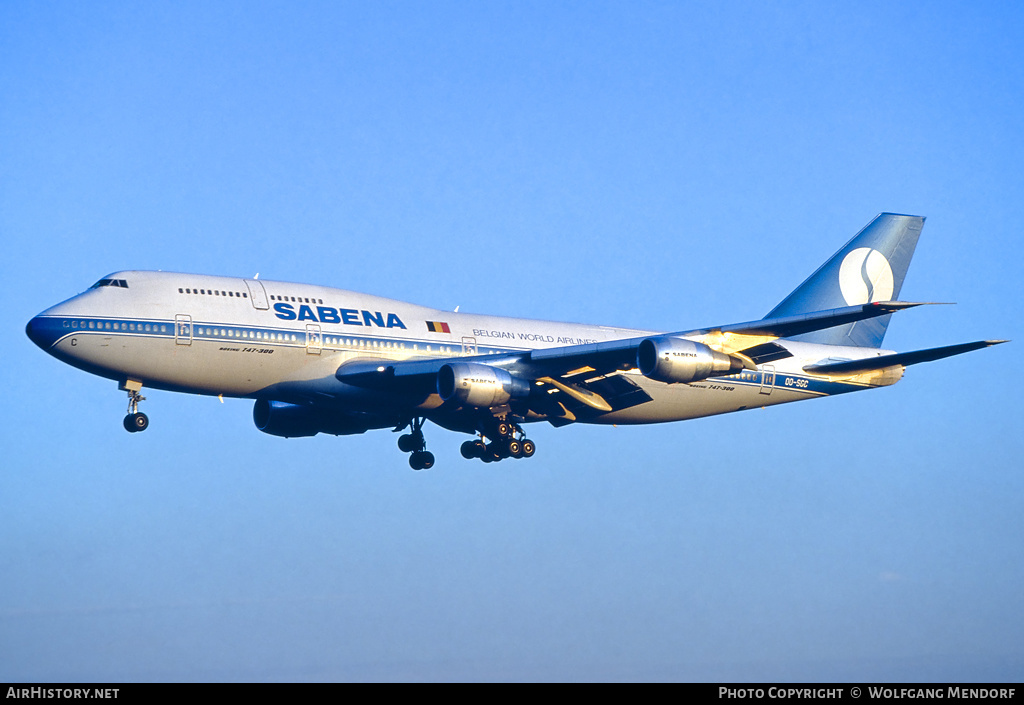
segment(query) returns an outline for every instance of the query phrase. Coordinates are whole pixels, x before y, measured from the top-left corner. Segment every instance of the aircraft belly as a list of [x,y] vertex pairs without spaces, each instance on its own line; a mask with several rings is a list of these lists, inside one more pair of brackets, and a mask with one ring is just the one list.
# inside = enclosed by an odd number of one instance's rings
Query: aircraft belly
[[181,345],[165,338],[154,338],[81,334],[61,340],[55,347],[55,352],[72,364],[113,379],[129,378],[141,380],[146,386],[196,393],[235,396],[253,396],[261,390],[284,382],[331,378],[339,363],[337,356],[329,354],[309,355],[304,348],[281,346],[230,344],[216,341],[193,340],[190,345]]
[[619,411],[606,414],[593,419],[590,423],[613,424],[642,424],[678,421],[791,402],[820,395],[801,390],[781,388],[777,386],[766,387],[758,382],[752,381],[738,382],[729,378],[714,378],[691,384],[666,384],[640,377],[630,377],[651,396],[651,401]]

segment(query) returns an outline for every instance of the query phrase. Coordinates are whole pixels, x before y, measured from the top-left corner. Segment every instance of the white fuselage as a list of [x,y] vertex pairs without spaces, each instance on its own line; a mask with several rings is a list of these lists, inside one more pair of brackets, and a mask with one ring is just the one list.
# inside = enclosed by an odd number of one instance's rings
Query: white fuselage
[[[351,387],[335,379],[339,367],[352,361],[454,358],[610,341],[658,333],[651,331],[448,312],[389,299],[332,288],[282,282],[160,272],[128,271],[109,275],[109,281],[126,283],[96,287],[42,312],[29,325],[29,336],[49,353],[73,365],[120,382],[132,380],[151,387],[192,393],[252,398],[281,396],[274,390],[299,390],[309,398],[329,398],[342,407],[372,410],[391,401],[386,396]],[[648,379],[635,370],[624,372],[651,397],[651,401],[591,419],[597,423],[651,423],[686,419],[891,384],[899,379],[903,368],[840,379],[803,372],[803,366],[827,359],[857,359],[883,351],[779,341],[794,356],[732,375],[686,384],[667,384]],[[416,401],[415,408],[426,414],[441,404],[436,393]]]

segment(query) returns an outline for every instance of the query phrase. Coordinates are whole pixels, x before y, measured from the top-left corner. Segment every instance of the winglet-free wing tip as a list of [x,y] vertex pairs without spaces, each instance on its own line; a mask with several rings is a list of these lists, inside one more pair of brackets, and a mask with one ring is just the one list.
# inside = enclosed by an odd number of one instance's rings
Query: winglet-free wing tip
[[901,310],[924,305],[954,305],[954,302],[918,302],[896,301],[876,301],[866,305],[871,306],[883,307],[889,309]]

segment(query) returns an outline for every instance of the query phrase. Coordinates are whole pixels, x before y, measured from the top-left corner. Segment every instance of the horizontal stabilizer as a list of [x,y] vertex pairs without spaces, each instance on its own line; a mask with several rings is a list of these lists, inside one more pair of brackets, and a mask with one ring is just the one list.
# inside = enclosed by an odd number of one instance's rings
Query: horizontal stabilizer
[[1006,340],[986,340],[903,353],[892,354],[849,361],[809,365],[802,368],[807,372],[814,374],[855,374],[900,365],[904,366],[941,359],[1006,342]]

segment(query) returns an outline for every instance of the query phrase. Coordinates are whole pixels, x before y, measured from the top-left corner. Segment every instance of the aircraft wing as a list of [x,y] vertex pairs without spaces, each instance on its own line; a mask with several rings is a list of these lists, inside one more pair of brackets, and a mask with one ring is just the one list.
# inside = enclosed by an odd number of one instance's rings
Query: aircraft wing
[[595,369],[631,369],[635,367],[637,348],[644,339],[655,337],[678,337],[697,341],[726,354],[739,354],[748,358],[756,365],[791,356],[783,347],[773,344],[774,340],[885,315],[925,303],[885,301],[845,307],[792,316],[739,323],[716,327],[669,333],[598,343],[540,349],[527,352],[530,362],[568,370],[585,363]]
[[922,304],[905,302],[877,302],[805,314],[733,324],[719,327],[644,336],[596,343],[547,348],[511,353],[422,360],[394,361],[378,360],[349,362],[337,369],[336,378],[343,382],[367,388],[415,394],[431,394],[435,390],[437,376],[442,367],[449,364],[476,363],[499,368],[549,393],[532,394],[528,404],[556,424],[572,422],[581,415],[590,416],[631,407],[650,400],[646,392],[621,372],[636,369],[639,344],[650,338],[686,338],[738,359],[746,369],[756,369],[757,365],[792,356],[773,340],[883,315]]

